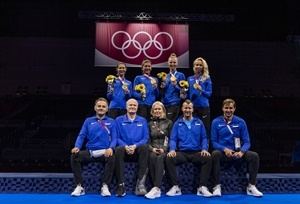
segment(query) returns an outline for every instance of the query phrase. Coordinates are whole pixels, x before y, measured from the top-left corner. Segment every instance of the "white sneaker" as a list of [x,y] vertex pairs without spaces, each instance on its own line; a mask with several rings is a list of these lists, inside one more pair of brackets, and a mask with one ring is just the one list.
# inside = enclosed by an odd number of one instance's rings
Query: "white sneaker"
[[104,183],[101,189],[101,195],[104,196],[111,196],[111,192],[110,194],[107,184]]
[[161,196],[161,191],[158,187],[154,187],[144,196],[149,199],[153,199],[157,198]]
[[181,190],[178,186],[179,185],[175,185],[165,194],[168,196],[177,196],[182,195]]
[[197,189],[197,194],[198,196],[211,197],[213,196],[209,191],[207,187],[206,186],[202,186]]
[[213,188],[213,196],[219,196],[220,198],[221,194],[221,185],[219,184],[217,185]]
[[78,184],[74,191],[70,194],[73,196],[78,196],[85,195],[85,191],[83,187],[82,188],[80,184]]
[[264,194],[257,190],[258,189],[254,186],[256,185],[250,185],[250,188],[248,185],[247,190],[247,195],[251,195],[257,197],[262,197],[263,195]]

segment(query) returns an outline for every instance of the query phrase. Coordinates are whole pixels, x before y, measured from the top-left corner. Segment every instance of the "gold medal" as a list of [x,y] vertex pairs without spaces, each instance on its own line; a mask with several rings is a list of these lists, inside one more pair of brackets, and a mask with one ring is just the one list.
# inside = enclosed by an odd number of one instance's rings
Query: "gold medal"
[[151,80],[151,84],[156,84],[156,80],[152,78]]
[[172,80],[170,81],[174,81],[172,82],[176,81],[176,77],[172,75],[170,79]]
[[123,90],[127,89],[127,85],[125,84],[123,84],[122,87]]
[[198,88],[198,84],[195,83],[193,86],[196,90]]

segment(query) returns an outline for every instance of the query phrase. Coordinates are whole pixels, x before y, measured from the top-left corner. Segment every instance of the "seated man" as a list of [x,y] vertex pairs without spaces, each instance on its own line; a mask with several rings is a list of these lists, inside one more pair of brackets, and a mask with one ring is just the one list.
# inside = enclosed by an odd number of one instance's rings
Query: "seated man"
[[247,187],[247,194],[252,195],[257,197],[261,197],[264,195],[255,187],[259,165],[259,157],[257,153],[249,150],[250,146],[250,140],[247,128],[245,121],[241,118],[234,115],[236,109],[236,105],[234,100],[230,99],[225,99],[222,104],[223,115],[216,118],[212,121],[211,132],[211,139],[214,150],[212,153],[212,158],[213,162],[212,169],[212,184],[214,185],[213,192],[213,196],[221,196],[221,187],[219,178],[220,166],[220,162],[230,162],[234,160],[242,160],[247,163],[249,175],[249,183]]
[[118,145],[116,148],[116,171],[117,183],[116,196],[125,196],[126,194],[125,186],[124,181],[124,161],[130,162],[133,161],[135,162],[138,161],[138,167],[139,165],[137,182],[135,192],[136,195],[145,195],[147,192],[145,185],[147,174],[147,168],[149,153],[148,145],[147,145],[149,134],[148,125],[146,119],[142,117],[137,115],[138,104],[137,100],[133,99],[129,99],[126,104],[127,114],[123,115],[116,118],[117,127],[118,135]]
[[[117,141],[117,136],[116,125],[115,120],[110,118],[105,115],[108,110],[108,102],[105,98],[100,98],[95,101],[94,111],[95,110],[96,114],[95,116],[87,118],[84,123],[79,134],[75,143],[75,147],[71,151],[71,166],[74,176],[74,182],[76,186],[75,190],[70,194],[73,196],[80,196],[86,194],[83,186],[82,169],[82,163],[98,162],[102,162],[104,167],[104,173],[102,186],[101,191],[101,196],[111,196],[108,187],[111,182],[114,170],[115,164],[115,156],[113,153],[113,149],[115,148]],[[86,146],[86,150],[80,150],[85,140],[87,140]]]
[[176,166],[184,163],[191,162],[194,164],[201,165],[201,173],[200,177],[199,186],[197,190],[197,195],[207,197],[211,197],[212,195],[208,190],[206,186],[211,170],[211,165],[212,163],[210,153],[206,150],[208,150],[208,141],[206,131],[204,125],[200,119],[196,117],[193,117],[193,103],[189,100],[187,100],[183,103],[182,108],[183,116],[179,117],[177,121],[174,123],[170,138],[170,151],[167,155],[166,160],[166,165],[169,175],[172,188],[165,194],[168,196],[172,196],[181,195],[181,189],[180,189],[177,177]]

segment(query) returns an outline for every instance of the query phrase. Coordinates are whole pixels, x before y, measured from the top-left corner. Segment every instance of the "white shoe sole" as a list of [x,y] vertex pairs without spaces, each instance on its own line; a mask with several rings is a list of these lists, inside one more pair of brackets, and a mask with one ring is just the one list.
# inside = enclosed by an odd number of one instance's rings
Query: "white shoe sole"
[[177,193],[175,194],[171,194],[173,195],[165,194],[168,196],[172,196],[170,197],[175,196],[179,196],[183,194],[181,193]]
[[81,193],[79,194],[71,194],[71,196],[78,197],[84,195],[85,195],[85,193]]

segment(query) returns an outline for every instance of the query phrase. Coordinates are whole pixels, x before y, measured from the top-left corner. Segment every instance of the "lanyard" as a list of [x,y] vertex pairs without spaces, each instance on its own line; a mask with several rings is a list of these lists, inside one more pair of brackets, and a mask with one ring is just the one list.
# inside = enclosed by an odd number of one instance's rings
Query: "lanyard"
[[160,129],[157,125],[156,121],[154,121],[154,124],[158,132],[160,132],[163,136],[164,134],[165,133],[161,130]]
[[110,132],[106,125],[100,120],[98,120],[101,125],[105,128],[108,133],[109,136],[110,134]]
[[231,134],[233,134],[233,132],[230,126],[229,125],[228,120],[227,122],[225,118],[224,117],[224,122],[225,122],[227,127]]

